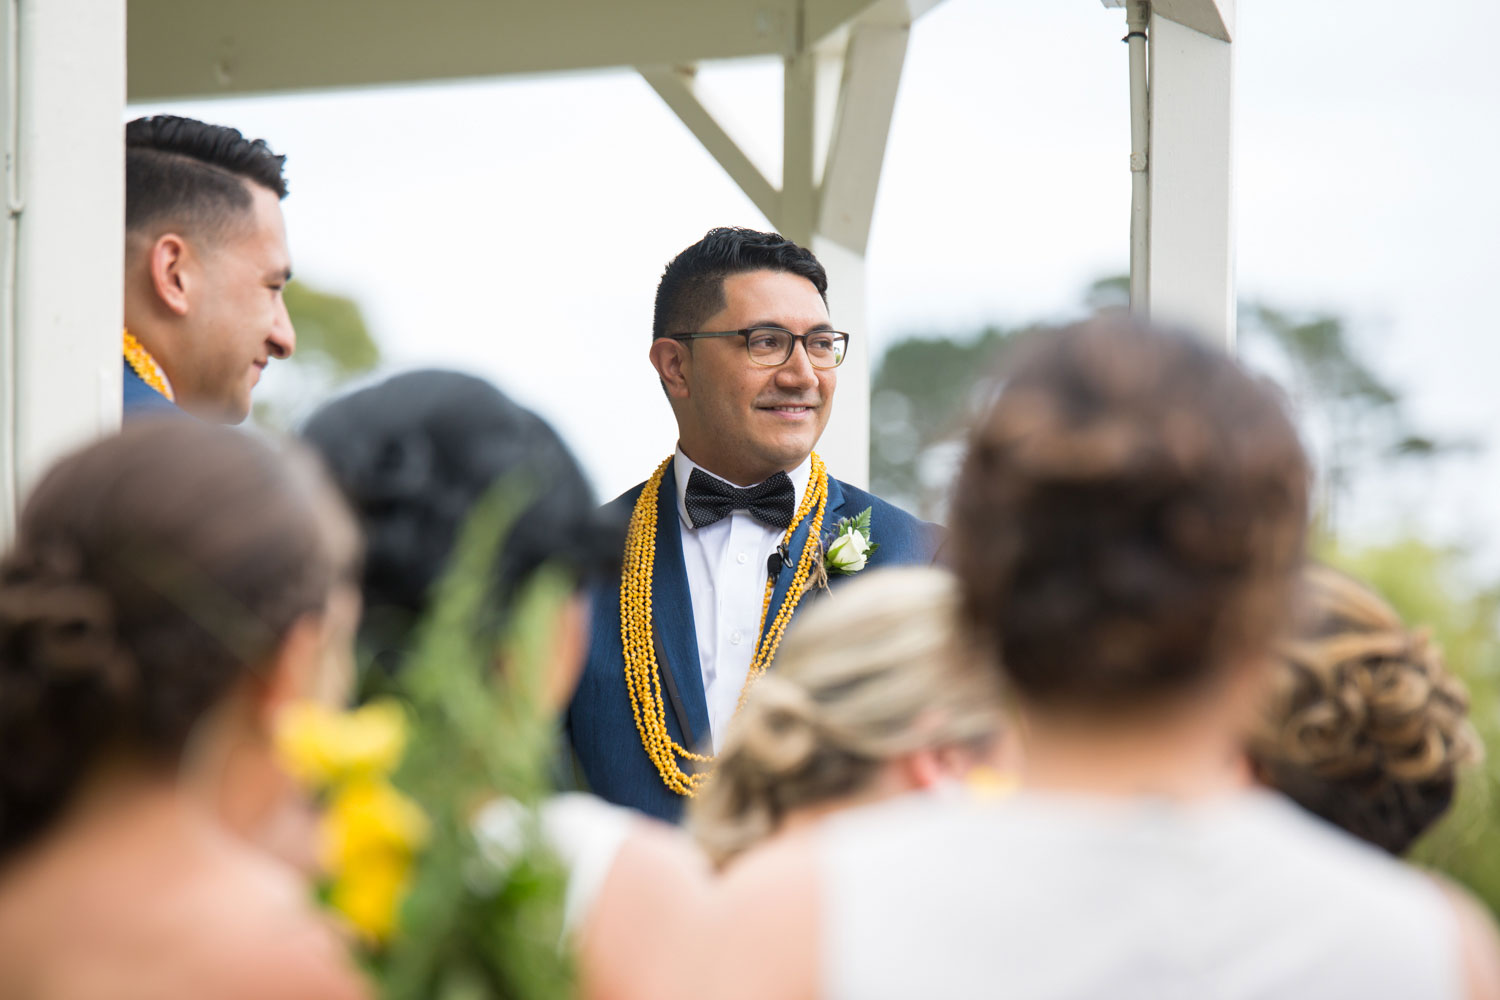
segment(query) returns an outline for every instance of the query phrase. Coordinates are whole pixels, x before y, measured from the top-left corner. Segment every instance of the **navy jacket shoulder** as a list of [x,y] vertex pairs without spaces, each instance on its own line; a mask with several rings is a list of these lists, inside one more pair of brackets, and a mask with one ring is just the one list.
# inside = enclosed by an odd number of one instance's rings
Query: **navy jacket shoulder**
[[128,362],[121,361],[124,367],[123,378],[123,418],[128,421],[137,418],[162,414],[183,415],[184,411],[180,410],[175,404],[153,388],[135,372]]

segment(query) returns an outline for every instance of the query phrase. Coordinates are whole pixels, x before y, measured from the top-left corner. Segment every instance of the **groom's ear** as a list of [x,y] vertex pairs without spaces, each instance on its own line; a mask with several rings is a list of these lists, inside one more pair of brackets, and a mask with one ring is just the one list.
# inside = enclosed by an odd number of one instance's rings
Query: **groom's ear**
[[652,365],[657,371],[664,389],[669,399],[684,399],[689,396],[688,377],[691,367],[691,351],[686,344],[663,336],[653,341],[649,354]]

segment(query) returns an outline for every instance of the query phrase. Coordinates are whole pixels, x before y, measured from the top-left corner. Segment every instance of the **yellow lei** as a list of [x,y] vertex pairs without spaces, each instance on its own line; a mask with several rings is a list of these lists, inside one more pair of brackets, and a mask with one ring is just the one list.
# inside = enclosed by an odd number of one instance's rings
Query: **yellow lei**
[[[621,634],[626,684],[634,717],[644,747],[668,788],[689,798],[710,775],[705,769],[687,773],[679,766],[678,759],[711,764],[714,757],[693,752],[675,742],[668,731],[652,629],[652,590],[660,485],[671,458],[655,469],[636,502],[627,535],[620,593]],[[811,511],[813,517],[807,543],[803,545],[795,575],[770,630],[765,629],[776,578],[767,578],[758,641],[738,703],[742,708],[752,683],[770,666],[784,632],[805,590],[805,585],[818,551],[828,492],[827,469],[818,455],[812,454],[810,486],[782,542],[787,545]]]
[[151,354],[135,337],[126,330],[123,333],[123,357],[135,373],[153,389],[170,401],[175,402],[175,395],[166,374]]

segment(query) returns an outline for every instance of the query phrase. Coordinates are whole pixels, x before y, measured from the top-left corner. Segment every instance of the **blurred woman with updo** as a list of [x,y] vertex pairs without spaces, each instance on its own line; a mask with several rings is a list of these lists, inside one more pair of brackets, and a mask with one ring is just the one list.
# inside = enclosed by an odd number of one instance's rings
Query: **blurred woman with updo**
[[[1329,567],[1314,565],[1305,569],[1298,593],[1294,631],[1278,648],[1264,711],[1250,741],[1250,768],[1260,782],[1281,792],[1310,813],[1391,854],[1401,857],[1448,812],[1462,771],[1482,759],[1483,746],[1469,719],[1469,699],[1462,683],[1446,669],[1440,650],[1425,631],[1409,629],[1387,602],[1363,584]],[[1465,926],[1474,928],[1474,947],[1482,959],[1471,963],[1485,995],[1500,996],[1500,937],[1493,917],[1465,888],[1433,872],[1431,876]]]
[[1314,566],[1305,571],[1298,597],[1298,620],[1294,634],[1280,645],[1268,705],[1252,742],[1251,759],[1258,777],[1315,815],[1395,855],[1401,855],[1449,809],[1461,768],[1480,759],[1481,744],[1468,719],[1468,697],[1461,683],[1444,666],[1440,650],[1424,632],[1409,630],[1384,599],[1354,580],[1328,567]]
[[717,759],[714,776],[690,807],[689,826],[712,862],[721,867],[769,837],[804,829],[828,813],[920,790],[940,791],[964,782],[1002,792],[1006,782],[1003,769],[1013,762],[996,676],[959,637],[957,581],[943,569],[902,567],[877,571],[858,579],[809,610],[789,634],[775,671],[757,680]]
[[271,728],[281,706],[330,687],[332,665],[346,660],[355,607],[350,585],[358,546],[343,509],[309,459],[238,432],[188,420],[141,424],[65,459],[42,480],[23,509],[13,544],[0,562],[0,996],[169,1000],[176,998],[347,998],[365,994],[339,942],[313,909],[304,883],[252,842],[262,838],[293,789],[275,762]]

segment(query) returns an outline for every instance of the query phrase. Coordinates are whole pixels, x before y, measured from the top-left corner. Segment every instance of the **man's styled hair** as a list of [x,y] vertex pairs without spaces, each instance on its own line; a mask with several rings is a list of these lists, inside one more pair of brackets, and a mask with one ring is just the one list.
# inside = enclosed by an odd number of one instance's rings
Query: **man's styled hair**
[[284,155],[274,154],[264,140],[248,140],[238,130],[182,117],[165,115],[139,118],[126,124],[126,233],[137,233],[158,222],[217,229],[234,216],[249,210],[253,202],[244,182],[251,181],[284,198],[288,190],[283,174]]
[[1090,711],[1156,704],[1208,684],[1229,665],[1266,654],[1282,628],[1303,556],[1310,470],[1279,393],[1212,345],[1118,319],[1101,319],[1032,337],[1014,356],[997,401],[975,428],[954,498],[952,549],[964,592],[964,610],[1016,694],[1035,705]]
[[656,294],[653,328],[653,340],[676,333],[695,332],[701,324],[726,306],[722,282],[732,275],[761,270],[784,272],[805,278],[815,287],[826,303],[827,277],[824,268],[810,251],[777,234],[736,227],[719,227],[711,230],[699,241],[681,252],[667,265]]

